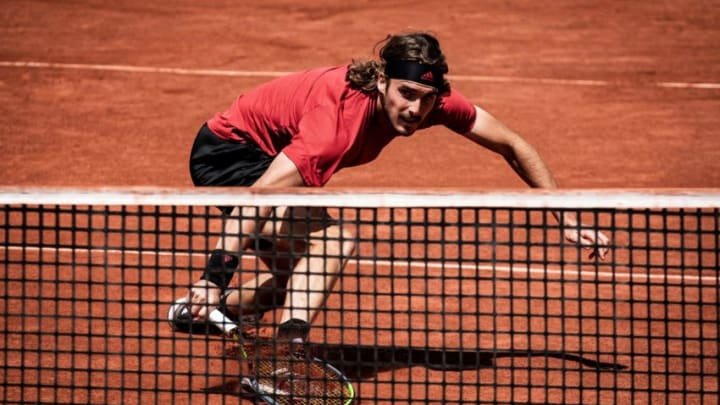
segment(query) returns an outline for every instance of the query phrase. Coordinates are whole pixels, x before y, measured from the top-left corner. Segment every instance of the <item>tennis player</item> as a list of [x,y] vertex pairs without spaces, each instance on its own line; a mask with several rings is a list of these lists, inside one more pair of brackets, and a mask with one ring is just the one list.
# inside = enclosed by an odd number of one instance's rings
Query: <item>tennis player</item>
[[[273,80],[238,97],[226,111],[216,114],[200,129],[191,151],[190,172],[196,186],[283,187],[321,187],[340,169],[370,162],[397,136],[412,136],[418,130],[440,125],[502,156],[519,176],[531,187],[555,189],[556,182],[546,164],[531,145],[484,110],[468,101],[459,91],[452,89],[446,77],[448,66],[437,39],[431,33],[415,32],[388,36],[382,43],[378,60],[354,61],[348,65],[313,69]],[[320,208],[278,208],[262,207],[256,210],[249,208],[227,208],[226,235],[257,235],[253,237],[223,237],[210,256],[204,274],[168,313],[171,322],[179,331],[203,322],[211,310],[217,307],[234,314],[266,309],[275,302],[285,306],[276,335],[278,339],[301,342],[307,339],[313,319],[325,301],[354,246],[354,236]],[[602,233],[577,223],[573,214],[555,214],[564,228],[564,238],[593,250],[589,255],[604,258],[608,250],[608,238]],[[238,254],[248,249],[275,253],[265,257],[273,271],[249,281],[238,289],[228,288],[239,263]],[[289,217],[303,218],[290,224]],[[250,219],[233,220],[239,214]],[[293,252],[283,256],[279,252]]]

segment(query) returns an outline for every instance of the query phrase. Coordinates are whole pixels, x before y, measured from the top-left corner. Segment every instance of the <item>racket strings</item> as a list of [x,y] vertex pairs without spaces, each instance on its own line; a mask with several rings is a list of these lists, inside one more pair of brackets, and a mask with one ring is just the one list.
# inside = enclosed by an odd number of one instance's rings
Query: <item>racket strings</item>
[[267,336],[265,328],[243,328],[235,331],[231,337],[235,343],[226,348],[226,355],[247,359],[249,375],[253,377],[257,390],[271,397],[279,404],[305,404],[309,405],[332,404],[341,405],[354,396],[344,379],[336,370],[312,358],[303,344],[277,343]]
[[246,346],[246,352],[253,357],[250,369],[259,390],[273,397],[279,404],[306,404],[310,405],[329,404],[342,404],[352,395],[337,373],[322,364],[312,359],[303,351],[298,351],[296,346],[291,347],[287,344],[276,345],[270,343],[266,344]]

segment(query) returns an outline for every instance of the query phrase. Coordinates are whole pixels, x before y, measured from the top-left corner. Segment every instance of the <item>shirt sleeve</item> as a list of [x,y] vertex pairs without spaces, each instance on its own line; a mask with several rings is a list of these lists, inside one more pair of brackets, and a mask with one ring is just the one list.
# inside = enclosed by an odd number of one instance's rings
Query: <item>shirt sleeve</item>
[[452,89],[449,94],[442,96],[434,110],[430,114],[426,120],[427,124],[424,126],[442,125],[459,134],[464,134],[468,132],[473,128],[476,117],[476,110],[474,105],[457,90]]
[[283,152],[295,165],[307,186],[323,186],[337,169],[347,148],[347,139],[339,129],[337,123],[338,115],[332,108],[324,107],[317,107],[305,113],[299,123],[298,130],[288,146],[284,148]]

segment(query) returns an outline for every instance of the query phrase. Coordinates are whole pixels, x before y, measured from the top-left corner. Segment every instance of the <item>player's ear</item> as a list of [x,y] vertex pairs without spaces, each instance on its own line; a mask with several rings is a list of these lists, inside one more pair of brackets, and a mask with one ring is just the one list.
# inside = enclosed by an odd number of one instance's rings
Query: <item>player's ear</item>
[[386,91],[388,81],[387,80],[384,74],[382,74],[382,73],[378,75],[377,84],[377,88],[380,93],[385,93]]

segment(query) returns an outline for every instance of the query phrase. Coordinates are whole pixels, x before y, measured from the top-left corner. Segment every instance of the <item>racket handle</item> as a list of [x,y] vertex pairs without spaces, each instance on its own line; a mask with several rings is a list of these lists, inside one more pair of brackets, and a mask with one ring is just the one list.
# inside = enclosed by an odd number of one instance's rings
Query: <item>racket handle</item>
[[219,328],[228,335],[230,335],[238,329],[238,325],[225,315],[224,313],[217,309],[210,312],[207,319]]

